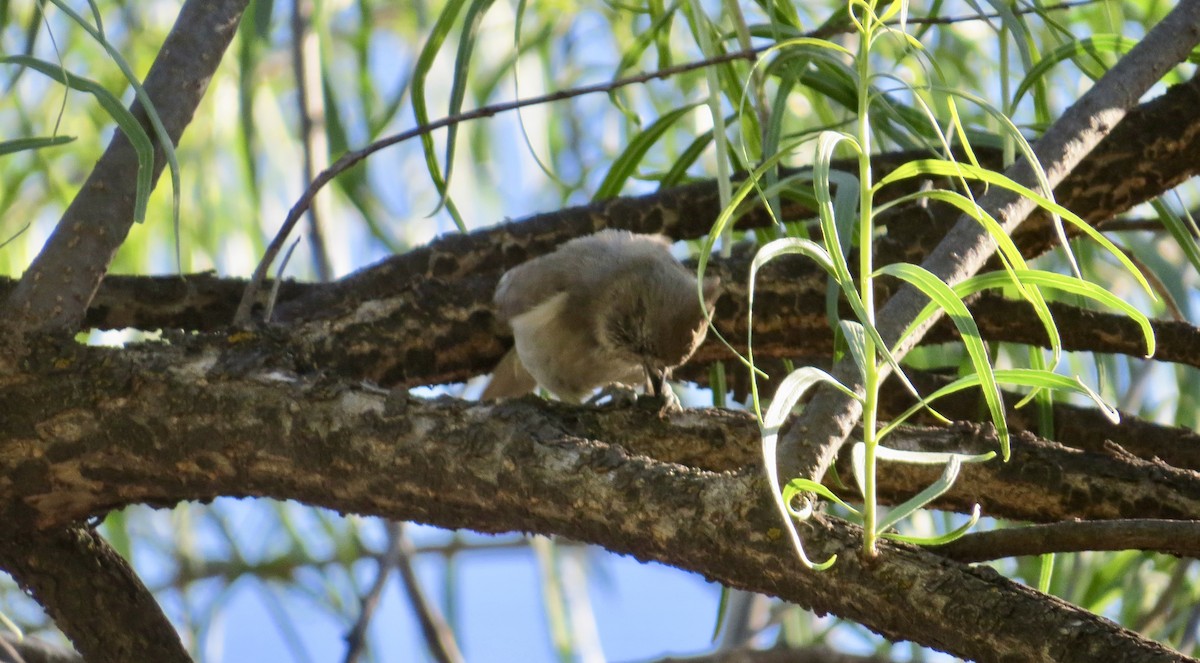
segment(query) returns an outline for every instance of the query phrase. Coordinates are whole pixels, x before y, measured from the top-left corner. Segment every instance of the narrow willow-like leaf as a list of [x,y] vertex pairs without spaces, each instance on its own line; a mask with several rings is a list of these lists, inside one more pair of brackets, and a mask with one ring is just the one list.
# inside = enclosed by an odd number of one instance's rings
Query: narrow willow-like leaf
[[813,260],[828,274],[836,278],[836,272],[830,255],[822,246],[813,241],[805,239],[788,237],[775,240],[761,247],[755,255],[750,268],[750,275],[749,298],[752,305],[757,272],[768,262],[782,255],[803,255]]
[[613,162],[593,197],[594,201],[607,199],[619,195],[625,183],[635,172],[645,155],[675,123],[700,104],[690,104],[671,111],[661,117],[631,139],[624,149]]
[[777,446],[779,429],[794,407],[812,387],[823,382],[834,386],[853,397],[858,398],[855,394],[825,372],[813,367],[803,367],[788,375],[781,383],[763,419],[761,437],[764,466],[774,502],[798,557],[807,568],[824,571],[835,562],[836,554],[818,565],[808,559],[792,519],[791,511],[783,499],[778,475]]
[[[103,47],[109,57],[118,67],[127,81],[133,89],[152,127],[165,156],[172,181],[172,198],[173,224],[176,240],[176,265],[182,270],[179,241],[180,234],[181,176],[173,142],[167,132],[155,107],[135,73],[117,48],[105,38],[98,8],[93,0],[88,0],[97,24],[93,27],[62,0],[50,0],[69,17],[92,36],[95,41]],[[147,201],[152,184],[148,172],[146,177],[147,191],[146,195]],[[143,203],[141,217],[135,215],[135,221],[144,219],[145,206]],[[148,166],[153,167],[153,151]],[[139,191],[141,188],[141,179],[139,179]]]
[[[411,86],[412,104],[417,125],[427,125],[430,121],[426,93],[426,83],[440,49],[449,35],[460,12],[466,4],[466,0],[448,0],[434,24],[414,66]],[[438,162],[432,135],[424,132],[420,138],[424,151],[427,170],[440,196],[437,210],[445,205],[461,233],[468,231],[465,222],[456,213],[456,209],[446,196],[448,184]]]
[[[459,40],[459,46],[455,62],[448,109],[448,115],[456,115],[461,112],[465,96],[471,57],[473,52],[479,25],[494,0],[473,0],[468,8]],[[451,180],[454,162],[454,154],[458,134],[459,124],[451,124],[447,129],[446,147],[444,160],[445,164],[444,180],[447,188]],[[448,191],[441,191],[442,199],[432,213],[439,211],[448,198]]]
[[671,167],[660,179],[659,188],[661,190],[677,186],[683,182],[687,174],[687,170],[696,163],[712,141],[713,137],[711,129],[697,136],[674,161]]
[[843,500],[824,485],[808,479],[796,478],[789,481],[783,488],[782,494],[785,504],[791,505],[794,498],[807,493],[816,494],[843,507],[855,515],[861,515],[859,511]]
[[23,151],[42,149],[48,147],[62,145],[73,141],[77,138],[73,136],[45,136],[41,137],[31,137],[4,141],[0,141],[0,156]]
[[[997,383],[1063,392],[1072,392],[1081,394],[1091,399],[1110,422],[1119,423],[1120,413],[1108,404],[1078,378],[1072,378],[1049,371],[1037,369],[1018,368],[1016,369],[994,369],[993,374]],[[928,395],[928,400],[933,401],[956,392],[981,385],[979,376],[973,374],[959,378]],[[896,417],[880,430],[878,437],[881,439],[921,409],[918,403]]]
[[931,546],[944,545],[960,538],[976,525],[982,513],[977,503],[973,508],[970,519],[964,524],[950,532],[937,537],[924,537],[904,535],[892,532],[880,534],[881,538],[898,541],[914,545]]
[[[805,137],[795,141],[791,141],[786,148],[766,159],[752,171],[733,193],[730,201],[717,217],[703,243],[698,258],[697,272],[698,280],[697,293],[702,300],[702,285],[704,273],[717,241],[731,229],[737,211],[743,202],[755,188],[755,183],[765,172],[791,153],[794,148],[808,141],[812,137]],[[710,334],[714,333],[719,342],[732,352],[739,362],[751,370],[761,374],[746,357],[739,352],[715,329],[710,329]]]
[[[1010,284],[1014,285],[1022,297],[1032,305],[1048,336],[1049,344],[1054,358],[1053,363],[1057,364],[1061,355],[1062,346],[1061,337],[1047,303],[1036,285],[1023,283],[1016,275],[1015,270],[1027,269],[1027,264],[1010,236],[1004,232],[999,223],[973,200],[956,192],[943,190],[932,190],[909,194],[880,207],[880,212],[892,206],[914,200],[927,199],[935,200],[955,206],[962,212],[982,225],[997,245],[1002,264],[1010,278]],[[928,307],[919,317],[923,320],[933,310]]]
[[876,457],[881,460],[919,465],[944,465],[952,459],[957,459],[960,463],[967,464],[986,462],[996,457],[995,452],[991,451],[979,454],[970,454],[951,452],[914,451],[890,448],[883,445],[876,445]]
[[1049,593],[1052,580],[1056,557],[1054,553],[1047,553],[1040,556],[1040,564],[1038,586],[1038,590],[1044,593]]
[[[1137,281],[1150,298],[1156,299],[1154,292],[1144,277],[1127,256],[1106,237],[1077,215],[1061,205],[999,173],[965,164],[947,162],[943,160],[930,159],[910,162],[898,168],[880,180],[874,187],[876,191],[891,183],[920,175],[932,174],[942,176],[968,177],[1001,187],[1031,200],[1047,211],[1069,222],[1108,251]],[[1077,266],[1072,270],[1078,272]]]
[[[762,246],[756,253],[749,270],[747,330],[747,359],[753,366],[753,314],[758,270],[768,262],[781,255],[802,255],[810,258],[832,277],[836,276],[830,257],[823,247],[810,240],[798,238],[781,238]],[[757,412],[759,400],[757,374],[751,373],[751,388]]]
[[1200,247],[1197,243],[1197,238],[1185,223],[1183,219],[1177,214],[1160,198],[1155,198],[1151,204],[1157,215],[1186,256],[1195,270],[1200,271]]
[[24,634],[22,630],[7,614],[0,610],[0,625],[7,630],[19,640],[23,638]]
[[[1015,107],[1025,93],[1053,67],[1061,62],[1086,54],[1094,54],[1104,52],[1124,55],[1138,43],[1136,39],[1114,34],[1096,34],[1064,44],[1042,56],[1034,66],[1029,69],[1026,75],[1013,94],[1012,106]],[[1192,50],[1186,60],[1194,65],[1200,63],[1200,50]]]
[[902,279],[917,288],[945,311],[958,330],[976,372],[980,377],[983,394],[998,434],[1003,457],[1006,462],[1010,455],[1009,436],[1001,394],[994,378],[991,361],[974,320],[963,302],[952,289],[925,268],[907,263],[895,263],[879,269],[876,273],[889,275]]
[[271,22],[274,6],[274,0],[253,0],[254,4],[253,18],[255,34],[261,39],[266,39],[270,37]]
[[127,511],[111,511],[103,520],[103,535],[116,552],[131,564],[134,563],[134,554],[133,537],[131,536]]
[[[1152,357],[1156,348],[1154,332],[1149,318],[1135,307],[1105,288],[1094,283],[1073,277],[1042,270],[1020,269],[1014,271],[1014,276],[1022,282],[1083,296],[1120,311],[1135,321],[1141,329],[1147,350],[1146,357]],[[959,296],[964,297],[984,289],[1009,285],[1008,274],[991,272],[974,276],[964,281],[953,289]]]
[[875,359],[866,357],[866,333],[861,323],[849,320],[841,320],[838,324],[838,328],[846,342],[848,350],[859,371],[859,375],[865,380],[867,374],[868,362]]
[[835,209],[830,193],[831,162],[834,149],[840,142],[846,142],[858,149],[857,143],[853,137],[835,132],[822,132],[818,139],[818,151],[813,168],[814,190],[818,202],[817,209],[827,252],[832,259],[837,276],[836,280],[853,311],[876,346],[876,350],[880,353],[909,392],[919,399],[923,400],[874,326],[870,324],[871,319],[859,294],[853,286],[854,281],[845,259],[844,250],[835,215]]
[[890,509],[886,516],[878,522],[876,534],[881,534],[892,528],[895,524],[903,520],[916,511],[924,507],[939,497],[951,488],[961,469],[961,461],[956,457],[952,457],[945,465],[943,471],[938,480],[901,504]]
[[95,97],[105,111],[117,124],[130,141],[138,158],[137,183],[135,198],[134,220],[139,222],[144,221],[147,203],[151,189],[151,178],[154,155],[153,145],[146,131],[137,120],[114,95],[94,81],[80,77],[64,70],[57,65],[28,56],[20,55],[0,56],[0,64],[13,64],[30,68],[68,87],[91,94]]
[[236,56],[237,60],[238,102],[238,145],[248,187],[255,209],[261,205],[262,191],[255,149],[258,132],[254,117],[254,100],[259,87],[257,79],[260,48],[266,41],[266,37],[260,30],[259,18],[265,4],[268,23],[271,4],[270,0],[252,0],[252,7],[242,18],[239,25]]

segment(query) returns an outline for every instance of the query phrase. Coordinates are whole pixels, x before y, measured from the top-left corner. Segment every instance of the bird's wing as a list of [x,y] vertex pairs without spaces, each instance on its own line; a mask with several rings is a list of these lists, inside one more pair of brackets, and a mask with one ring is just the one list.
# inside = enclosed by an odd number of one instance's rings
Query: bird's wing
[[552,253],[521,264],[505,273],[497,286],[494,296],[494,303],[501,319],[507,322],[531,310],[552,297],[567,289],[570,277],[566,263],[557,253]]
[[636,235],[626,231],[609,229],[566,242],[553,252],[528,261],[506,272],[497,286],[494,301],[501,318],[507,321],[525,313],[561,292],[567,292],[577,296],[581,293],[598,294],[611,279],[613,273],[621,271],[630,262],[645,256],[665,251],[670,242],[659,235]]

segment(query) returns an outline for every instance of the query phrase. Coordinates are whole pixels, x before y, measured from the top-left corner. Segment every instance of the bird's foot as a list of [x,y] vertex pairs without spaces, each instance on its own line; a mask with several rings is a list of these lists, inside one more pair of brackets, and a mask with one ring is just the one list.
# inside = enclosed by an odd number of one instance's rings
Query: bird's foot
[[657,414],[660,418],[664,418],[669,415],[683,411],[683,406],[678,396],[669,385],[664,384],[664,387],[659,395],[647,397],[662,402]]
[[606,406],[619,407],[629,407],[637,404],[638,398],[637,392],[629,386],[617,383],[613,383],[602,388],[594,395],[586,401],[585,405],[596,407]]

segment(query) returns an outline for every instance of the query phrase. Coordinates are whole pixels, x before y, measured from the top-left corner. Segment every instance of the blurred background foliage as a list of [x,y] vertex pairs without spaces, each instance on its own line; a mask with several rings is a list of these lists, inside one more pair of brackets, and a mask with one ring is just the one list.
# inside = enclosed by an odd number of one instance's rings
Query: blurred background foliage
[[[506,1],[252,0],[233,43],[178,149],[183,204],[179,238],[172,227],[169,175],[164,177],[113,265],[114,273],[151,274],[212,270],[246,276],[308,180],[346,150],[458,111],[617,79],[732,52],[780,43],[823,27],[826,39],[853,48],[843,3],[715,0]],[[819,58],[794,46],[756,64],[742,60],[467,123],[377,153],[327,189],[287,274],[302,279],[334,278],[461,227],[471,229],[612,195],[640,193],[754,167],[789,141],[854,121],[853,63]],[[408,539],[378,523],[285,504],[220,500],[211,505],[184,504],[169,512],[136,507],[108,517],[103,530],[135,563],[201,660],[306,660],[345,656],[340,636],[350,630],[389,550]],[[918,95],[946,122],[945,97],[913,91],[932,83],[977,94],[1005,112],[1032,139],[1172,6],[1166,1],[934,0],[910,4],[905,30],[923,44],[937,70],[917,59],[902,39],[885,39],[872,53],[878,95],[871,124],[875,151],[930,147]],[[705,650],[715,617],[716,590],[695,579],[684,580],[709,603],[685,606],[664,595],[662,621],[634,642],[619,630],[600,640],[587,588],[629,564],[574,546],[410,528],[428,598],[455,628],[475,629],[461,604],[472,599],[470,567],[517,559],[537,589],[532,605],[542,640],[523,644],[528,658],[506,658],[504,645],[468,639],[467,658],[475,660],[595,660]],[[0,155],[0,242],[0,271],[18,277],[48,235],[116,128],[92,97],[63,87],[34,71],[0,66],[0,141],[47,136],[75,136],[73,143]],[[1051,591],[1187,652],[1194,651],[1199,586],[1191,560],[1135,553],[1062,555]],[[128,104],[133,91],[101,45],[51,4],[0,0],[0,50],[5,55],[29,54],[96,82]],[[1110,402],[1157,421],[1197,427],[1197,371],[1129,358],[1070,354],[1064,372],[1092,376]],[[175,19],[180,2],[95,0],[108,41],[143,76]],[[1196,273],[1184,252],[1189,238],[1151,225],[1112,236],[1161,280],[1183,319],[1196,320]],[[900,660],[931,657],[915,647],[889,645],[854,625],[776,605],[758,642],[827,643],[859,652],[879,649]],[[365,660],[405,660],[424,651],[405,600],[396,595],[389,616],[407,626],[373,625]],[[1079,246],[1084,273],[1156,316],[1169,315],[1164,303],[1143,299],[1109,257]],[[975,146],[1005,147],[995,119],[969,104],[957,106]],[[249,610],[283,647],[266,651],[221,634]],[[11,587],[0,599],[0,611],[32,633],[48,625],[36,606]],[[1189,210],[1196,196],[1188,183],[1153,208],[1137,208],[1130,217],[1153,221]],[[909,360],[920,366],[955,367],[966,360],[960,348],[944,346],[919,351]],[[1037,585],[1038,560],[997,562],[1001,572]],[[932,512],[914,520],[912,528],[944,529],[957,517]],[[519,591],[500,580],[474,576],[485,594]],[[1000,348],[997,362],[1024,365],[1026,348]],[[805,165],[813,159],[812,145],[785,155],[782,164]],[[1191,74],[1191,66],[1176,69],[1150,96]],[[236,594],[257,598],[255,610],[233,608]],[[75,1],[75,11],[90,19],[92,6]],[[1038,265],[1052,269],[1058,256],[1046,256]]]

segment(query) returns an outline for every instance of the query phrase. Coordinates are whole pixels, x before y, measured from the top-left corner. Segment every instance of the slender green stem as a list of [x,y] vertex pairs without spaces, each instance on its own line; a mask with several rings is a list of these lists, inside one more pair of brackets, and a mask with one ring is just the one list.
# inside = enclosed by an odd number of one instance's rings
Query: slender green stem
[[[870,52],[876,24],[875,2],[863,6],[862,30],[859,35],[859,46],[856,61],[858,94],[856,136],[859,148],[859,217],[858,232],[860,296],[867,319],[862,321],[864,325],[875,325],[875,312],[873,286],[873,258],[872,249],[873,223],[871,154],[870,99]],[[875,556],[876,527],[878,520],[877,511],[875,471],[876,466],[878,373],[877,348],[872,336],[867,334],[864,351],[865,361],[863,381],[865,395],[863,419],[863,440],[865,448],[865,458],[863,471],[864,503],[864,553],[868,556]]]

